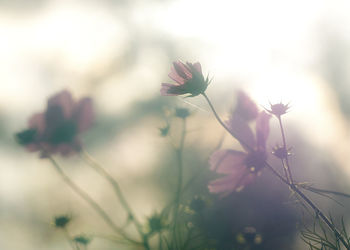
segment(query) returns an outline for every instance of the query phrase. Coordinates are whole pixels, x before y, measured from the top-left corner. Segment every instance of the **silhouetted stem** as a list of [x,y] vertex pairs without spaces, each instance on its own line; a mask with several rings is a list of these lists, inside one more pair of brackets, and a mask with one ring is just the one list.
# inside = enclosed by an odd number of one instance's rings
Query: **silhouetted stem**
[[84,159],[88,164],[90,166],[99,174],[107,180],[112,186],[120,202],[127,213],[129,218],[133,221],[135,225],[137,230],[142,238],[142,239],[145,249],[149,249],[148,238],[143,232],[142,230],[142,226],[139,221],[138,221],[131,208],[128,204],[126,199],[123,194],[117,181],[99,164],[86,152],[83,153]]
[[122,236],[127,240],[131,242],[136,242],[127,236],[123,230],[116,225],[114,223],[111,219],[101,207],[85,192],[76,185],[63,171],[56,161],[50,156],[48,158],[54,167],[57,172],[71,189],[89,204],[101,217],[115,232]]
[[288,178],[290,181],[290,183],[294,183],[290,167],[288,156],[288,152],[287,147],[285,134],[284,129],[282,123],[281,115],[280,117],[279,115],[278,119],[280,127],[282,137],[283,145],[284,152],[286,152],[286,155],[284,159],[285,160],[285,164],[282,165],[287,169],[288,174]]
[[283,168],[285,176],[289,183],[292,183],[289,177],[288,171],[286,165],[284,163],[283,159],[281,159],[282,168]]
[[[344,237],[338,230],[334,225],[314,203],[302,192],[292,183],[290,183],[285,179],[267,162],[265,162],[265,166],[275,174],[280,180],[286,184],[305,201],[314,211],[324,222],[329,228],[332,232],[333,231],[336,236],[348,250],[350,250],[350,246],[349,245],[346,241]],[[242,141],[239,140],[237,136],[234,135],[222,121],[216,112],[215,109],[211,103],[209,99],[205,93],[201,94],[204,96],[212,110],[214,115],[220,124],[236,139],[242,144]],[[250,151],[250,149],[249,145],[243,144],[249,149]],[[286,145],[285,140],[284,134],[283,132],[284,141],[284,145]]]
[[311,191],[315,192],[331,194],[341,196],[348,198],[350,198],[350,194],[348,194],[336,191],[321,189],[308,186],[304,185],[299,185],[301,188]]

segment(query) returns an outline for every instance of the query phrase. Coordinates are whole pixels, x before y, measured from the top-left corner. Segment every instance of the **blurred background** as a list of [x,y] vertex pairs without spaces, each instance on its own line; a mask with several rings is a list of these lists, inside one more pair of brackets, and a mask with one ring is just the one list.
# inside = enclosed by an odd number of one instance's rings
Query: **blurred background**
[[[175,118],[172,128],[173,138],[160,137],[159,128],[166,125],[165,116],[176,107],[187,107],[192,114],[188,121],[188,134],[184,153],[185,179],[189,179],[199,171],[204,172],[193,184],[193,188],[185,196],[183,202],[188,202],[195,194],[208,195],[207,183],[212,177],[208,169],[207,158],[225,133],[217,124],[203,98],[161,97],[159,91],[161,82],[170,82],[167,76],[173,60],[201,62],[204,74],[214,78],[206,92],[222,116],[226,119],[235,102],[236,89],[244,89],[260,106],[267,107],[270,102],[290,102],[291,110],[284,118],[288,144],[294,148],[291,162],[297,181],[313,183],[318,187],[350,193],[350,70],[350,2],[338,0],[281,1],[275,0],[252,1],[155,0],[0,0],[0,249],[9,250],[70,249],[63,235],[49,224],[56,214],[72,214],[74,221],[70,227],[71,233],[112,234],[92,209],[64,184],[47,160],[39,159],[37,154],[29,153],[15,142],[13,135],[27,126],[27,119],[34,113],[44,110],[48,97],[63,89],[69,89],[77,99],[87,95],[93,97],[96,114],[95,126],[84,135],[85,149],[99,161],[118,181],[140,220],[144,222],[153,213],[161,210],[174,195],[177,171],[171,141],[178,143],[176,135],[180,124]],[[241,192],[222,199],[212,198],[215,202],[206,215],[208,219],[202,226],[209,236],[225,244],[235,238],[232,232],[242,231],[247,226],[256,228],[263,240],[255,249],[307,249],[298,236],[298,226],[303,219],[298,206],[287,188],[266,171],[258,181]],[[110,213],[117,224],[123,225],[126,218],[109,185],[88,167],[77,156],[66,159],[56,157],[66,172]],[[314,196],[315,201],[327,212],[331,211],[335,218],[345,217],[350,225],[349,200],[337,198],[344,207],[324,197]],[[123,249],[100,236],[92,241],[90,249]],[[277,122],[271,121],[272,133],[268,143],[271,148],[280,140]],[[238,148],[237,143],[226,135],[222,148]]]

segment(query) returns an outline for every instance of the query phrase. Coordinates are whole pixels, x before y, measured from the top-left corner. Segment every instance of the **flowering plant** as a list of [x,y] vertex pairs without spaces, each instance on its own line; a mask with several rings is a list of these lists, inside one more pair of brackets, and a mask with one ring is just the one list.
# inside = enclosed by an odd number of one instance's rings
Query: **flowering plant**
[[[312,230],[306,228],[302,233],[302,239],[313,249],[350,249],[350,239],[343,224],[340,230],[332,219],[323,212],[304,191],[311,191],[318,194],[349,196],[343,193],[320,189],[295,181],[290,160],[291,154],[286,139],[282,119],[290,107],[282,103],[273,104],[261,111],[252,99],[244,91],[238,91],[236,98],[237,102],[227,121],[223,122],[206,93],[210,80],[203,76],[201,64],[177,61],[173,63],[169,76],[176,84],[162,83],[160,93],[164,96],[188,95],[187,97],[203,97],[207,102],[216,120],[228,134],[241,145],[242,149],[221,149],[221,143],[211,152],[209,159],[209,171],[205,172],[207,164],[201,164],[200,171],[190,176],[188,169],[184,168],[186,158],[191,151],[187,147],[188,121],[194,112],[190,112],[187,108],[178,107],[166,116],[166,126],[160,128],[160,135],[170,140],[175,157],[174,162],[170,161],[177,173],[175,178],[171,175],[168,185],[174,192],[162,208],[139,219],[134,211],[116,178],[112,175],[84,150],[81,138],[83,132],[87,130],[93,125],[95,117],[91,98],[86,97],[75,101],[69,91],[64,90],[49,98],[44,112],[35,114],[29,119],[28,128],[16,134],[16,140],[30,152],[40,152],[40,157],[48,160],[65,183],[88,204],[113,232],[112,236],[106,237],[114,243],[136,249],[190,249],[283,249],[277,244],[269,244],[265,238],[267,234],[263,226],[254,227],[254,220],[245,220],[241,213],[233,222],[229,215],[239,211],[240,203],[247,194],[244,188],[256,181],[263,171],[268,171],[295,195],[304,206],[310,208],[316,215],[315,221],[319,224],[323,234],[318,233],[316,227]],[[94,199],[68,175],[56,160],[57,156],[65,157],[79,155],[81,159],[110,185],[126,215],[126,223],[116,222],[110,213]],[[80,233],[73,236],[68,229],[74,220],[74,216],[63,214],[54,217],[52,225],[63,232],[73,250],[88,249],[92,240],[99,237],[98,233],[92,234]],[[267,143],[270,132],[270,120],[274,116],[278,121],[283,142],[270,150]],[[201,189],[191,188],[196,179],[204,173],[207,173]],[[260,194],[266,191],[263,187],[259,195],[245,200],[259,200],[255,207],[264,206],[260,203],[267,203]],[[270,163],[270,155],[275,156],[282,164],[276,166]],[[174,134],[174,119],[182,125],[180,131]],[[172,180],[176,182],[175,187],[170,185]],[[238,227],[239,221],[245,225]],[[329,231],[324,230],[324,226],[328,227]],[[241,193],[242,199],[237,198]],[[330,234],[334,236],[331,241]],[[192,150],[197,147],[192,145]]]

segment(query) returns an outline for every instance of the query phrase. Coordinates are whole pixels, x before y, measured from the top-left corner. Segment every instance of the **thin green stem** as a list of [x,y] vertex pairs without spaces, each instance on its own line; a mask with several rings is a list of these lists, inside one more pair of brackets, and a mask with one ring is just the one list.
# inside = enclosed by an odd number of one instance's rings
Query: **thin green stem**
[[[324,222],[329,228],[332,232],[333,231],[336,236],[348,250],[350,250],[350,245],[346,242],[344,237],[338,230],[334,225],[314,203],[302,192],[299,190],[297,186],[285,179],[267,162],[265,162],[265,166],[275,175],[283,182],[287,185],[305,201],[314,211]],[[222,121],[216,112],[208,97],[203,93],[202,95],[204,96],[212,110],[214,114],[214,115],[218,121],[230,134],[242,144],[242,141],[238,139],[238,137],[234,135]],[[250,149],[249,145],[245,145],[248,149]],[[284,138],[284,145],[286,145],[285,140]]]
[[159,237],[158,248],[159,250],[163,250],[162,241],[162,235],[161,231],[159,231],[158,236]]
[[117,233],[122,236],[127,240],[133,242],[135,241],[133,240],[127,236],[125,232],[115,224],[107,214],[90,196],[84,191],[77,186],[63,171],[57,162],[50,156],[48,158],[54,167],[56,171],[61,177],[66,184],[78,195],[88,203],[101,217],[106,223],[112,229]]
[[104,239],[106,240],[120,244],[124,244],[126,245],[133,244],[133,246],[137,246],[142,247],[143,243],[135,240],[127,240],[124,238],[118,238],[117,236],[113,235],[107,235],[96,233],[95,233],[91,235],[93,236],[91,237],[96,238]]
[[145,249],[149,249],[148,238],[146,234],[142,231],[142,226],[134,214],[134,213],[128,203],[121,190],[120,186],[116,180],[99,164],[86,152],[83,152],[83,158],[88,164],[90,166],[99,174],[107,180],[112,186],[120,202],[127,213],[130,219],[135,225],[138,232],[142,238],[142,239]]
[[77,250],[78,249],[74,244],[72,241],[72,240],[69,234],[67,229],[66,228],[62,228],[62,230],[68,242],[73,250]]

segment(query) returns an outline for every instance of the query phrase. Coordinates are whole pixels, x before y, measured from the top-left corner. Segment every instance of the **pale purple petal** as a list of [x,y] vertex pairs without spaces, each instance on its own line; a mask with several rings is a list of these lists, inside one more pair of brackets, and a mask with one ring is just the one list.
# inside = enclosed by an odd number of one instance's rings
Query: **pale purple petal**
[[74,106],[74,102],[72,98],[71,93],[66,90],[63,90],[54,96],[48,99],[48,108],[56,106],[61,107],[63,112],[64,118],[70,118],[72,115]]
[[44,133],[46,124],[45,121],[45,117],[44,113],[37,113],[39,114],[34,114],[29,120],[28,122],[29,128],[34,129],[36,129],[38,134],[42,135]]
[[161,95],[166,96],[174,96],[177,94],[172,94],[168,92],[171,87],[175,85],[172,84],[164,83],[162,83],[162,86],[160,90]]
[[173,63],[174,68],[177,74],[184,79],[187,80],[192,78],[192,74],[190,69],[183,63],[179,61]]
[[239,181],[236,188],[236,191],[238,191],[242,189],[248,185],[254,182],[257,176],[257,173],[252,173],[247,171],[243,177],[242,175],[242,177]]
[[229,129],[237,140],[241,143],[242,147],[247,151],[249,151],[255,148],[256,142],[255,137],[247,122],[239,116],[238,116],[233,115],[227,123]]
[[[237,182],[240,178],[240,176],[234,175],[229,175],[224,177],[223,177],[210,182],[208,186],[210,192],[213,193],[230,193],[234,191],[237,187]],[[244,174],[243,172],[242,175]]]
[[245,167],[245,161],[247,154],[243,152],[232,150],[218,150],[212,154],[209,160],[210,166],[210,170],[218,172],[216,173],[231,174],[239,174]]
[[32,143],[27,145],[26,144],[26,148],[29,152],[33,152],[40,151],[41,149],[40,145],[37,143]]
[[271,117],[271,116],[264,111],[262,111],[258,116],[256,122],[256,130],[257,144],[257,148],[261,150],[265,150],[266,146],[266,142],[269,134],[269,121]]
[[185,83],[186,81],[185,79],[178,75],[174,67],[173,68],[172,66],[171,71],[168,75],[170,78],[176,82],[181,85]]
[[230,193],[235,191],[239,191],[246,186],[251,183],[256,179],[256,173],[252,173],[246,168],[245,167],[240,174],[234,174],[223,177],[210,182],[208,186],[210,192],[213,193],[223,193],[222,196],[228,195]]
[[94,114],[93,110],[92,99],[90,98],[82,98],[76,105],[74,117],[76,119],[78,130],[78,132],[82,132],[90,128],[94,120]]
[[[191,65],[192,65],[193,69],[194,67],[198,73],[202,74],[202,70],[201,65],[199,62],[197,62],[193,64],[189,64]],[[186,63],[188,64],[190,63]]]
[[254,120],[257,117],[258,113],[258,109],[256,105],[245,92],[241,91],[239,91],[237,95],[237,104],[234,111],[234,116],[238,116],[242,118],[243,120],[248,121]]

